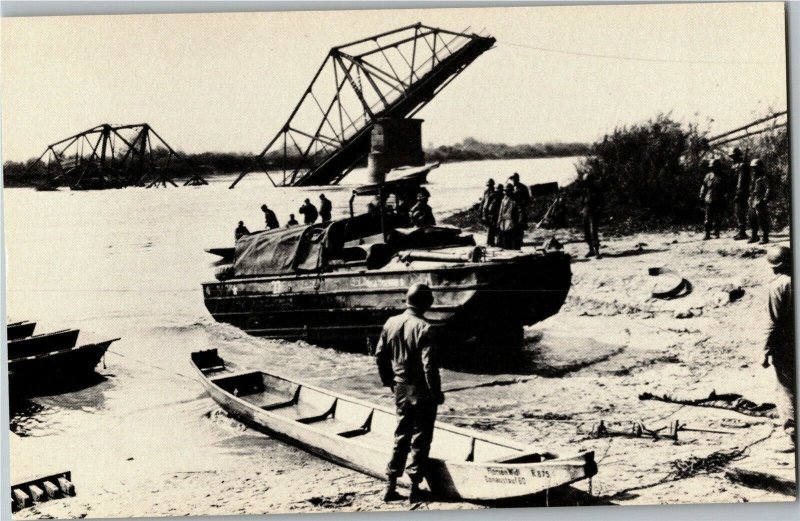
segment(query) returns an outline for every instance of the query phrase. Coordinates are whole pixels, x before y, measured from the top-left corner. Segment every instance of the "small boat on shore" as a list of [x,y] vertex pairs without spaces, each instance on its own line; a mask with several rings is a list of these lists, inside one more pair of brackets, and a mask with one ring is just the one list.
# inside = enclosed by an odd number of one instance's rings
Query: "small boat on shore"
[[76,344],[80,331],[73,329],[64,330],[12,340],[8,341],[8,355],[9,361],[17,358],[28,357],[35,355],[63,350],[74,347]]
[[36,322],[23,321],[18,322],[7,324],[7,341],[22,339],[33,335],[36,326]]
[[[385,479],[385,467],[391,453],[393,436],[397,420],[394,411],[281,376],[259,371],[232,372],[215,349],[192,353],[191,359],[204,387],[214,401],[234,417],[258,429],[265,431],[326,459],[375,477]],[[491,501],[522,498],[591,477],[598,472],[593,452],[561,455],[437,422],[432,445],[428,484],[433,494],[444,499],[476,501]]]
[[9,358],[8,365],[10,387],[33,387],[46,386],[55,380],[60,381],[78,379],[93,372],[111,344],[120,338],[116,338],[98,343],[66,348],[52,352],[40,353],[29,356]]

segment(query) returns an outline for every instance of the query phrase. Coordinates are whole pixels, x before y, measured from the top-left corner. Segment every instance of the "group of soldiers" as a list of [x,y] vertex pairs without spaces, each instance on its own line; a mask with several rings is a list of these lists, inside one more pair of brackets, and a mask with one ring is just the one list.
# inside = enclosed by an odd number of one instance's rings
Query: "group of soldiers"
[[487,181],[486,188],[480,204],[480,219],[488,228],[487,245],[496,246],[506,249],[521,249],[524,233],[527,228],[531,201],[531,194],[529,188],[520,182],[519,173],[514,173],[508,180],[505,186],[501,183],[496,184],[492,178]]
[[[323,194],[319,194],[320,204],[319,210],[310,201],[307,197],[299,210],[304,219],[304,225],[313,224],[319,218],[323,223],[331,220],[332,214],[332,202]],[[260,207],[264,214],[265,224],[265,229],[270,230],[281,228],[278,219],[274,211],[264,204]],[[243,220],[239,222],[235,232],[235,239],[237,240],[241,237],[251,233],[244,224]],[[290,214],[289,219],[285,227],[289,228],[300,224],[295,217],[295,214]]]
[[[496,185],[494,179],[489,179],[479,205],[479,219],[487,228],[487,245],[500,247],[506,249],[521,249],[525,232],[528,228],[531,211],[532,196],[528,187],[520,182],[519,173],[513,173],[505,186],[501,183]],[[580,207],[583,220],[584,236],[589,249],[586,257],[602,258],[600,253],[599,224],[603,202],[602,192],[591,174],[585,172],[579,181],[580,191]],[[565,200],[560,192],[547,214],[559,214],[563,218]]]
[[[707,171],[701,187],[700,198],[704,205],[705,212],[704,225],[704,240],[712,239],[712,233],[719,239],[723,217],[728,207],[730,191],[732,193],[737,230],[734,240],[746,240],[750,243],[768,244],[769,240],[770,217],[769,212],[769,202],[771,195],[769,178],[762,160],[757,157],[748,163],[740,148],[735,148],[730,156],[732,163],[732,187],[728,188],[731,183],[726,183],[723,160],[716,158],[704,164],[700,167]],[[748,237],[748,226],[751,232]]]

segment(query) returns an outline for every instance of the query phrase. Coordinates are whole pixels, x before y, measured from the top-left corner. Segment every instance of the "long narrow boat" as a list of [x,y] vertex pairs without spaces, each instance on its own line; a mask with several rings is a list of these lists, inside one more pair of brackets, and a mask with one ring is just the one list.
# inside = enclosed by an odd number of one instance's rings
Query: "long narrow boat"
[[12,340],[8,342],[8,354],[9,360],[67,349],[75,346],[79,335],[79,330],[68,329],[39,335],[31,336],[16,340]]
[[[246,423],[276,436],[326,459],[385,480],[385,467],[391,452],[396,416],[391,410],[277,375],[259,371],[231,372],[215,349],[192,353],[192,362],[207,392],[228,413]],[[441,498],[474,501],[489,501],[520,498],[591,477],[598,472],[592,451],[567,456],[560,455],[437,422],[433,439],[430,470],[427,480],[433,494]]]
[[7,324],[7,341],[15,340],[24,338],[33,335],[36,326],[36,322],[23,321],[18,322]]
[[120,339],[116,338],[98,343],[72,347],[56,351],[9,359],[8,366],[10,386],[16,387],[23,386],[28,387],[45,386],[55,379],[60,381],[70,379],[79,378],[93,372],[95,368],[111,344]]

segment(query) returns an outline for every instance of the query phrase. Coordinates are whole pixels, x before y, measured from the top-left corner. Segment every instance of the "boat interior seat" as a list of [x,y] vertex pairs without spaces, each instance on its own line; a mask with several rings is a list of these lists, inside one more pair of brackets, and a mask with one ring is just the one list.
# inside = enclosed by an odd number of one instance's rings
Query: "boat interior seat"
[[434,434],[430,453],[432,457],[445,460],[464,461],[470,461],[473,456],[473,437],[453,432],[438,428]]
[[543,456],[540,451],[529,451],[525,452],[521,451],[514,451],[514,453],[488,460],[489,461],[495,463],[537,463],[543,461]]

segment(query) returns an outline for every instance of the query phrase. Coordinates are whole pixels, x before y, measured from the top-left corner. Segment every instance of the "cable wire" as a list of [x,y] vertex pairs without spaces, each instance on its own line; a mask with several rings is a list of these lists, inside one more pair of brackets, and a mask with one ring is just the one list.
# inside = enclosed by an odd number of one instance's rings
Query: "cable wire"
[[504,41],[499,41],[501,44],[544,52],[575,56],[596,58],[617,60],[655,63],[689,64],[710,65],[772,65],[785,64],[781,61],[769,62],[739,61],[692,60],[640,57],[632,56],[600,54],[550,48],[530,45]]

